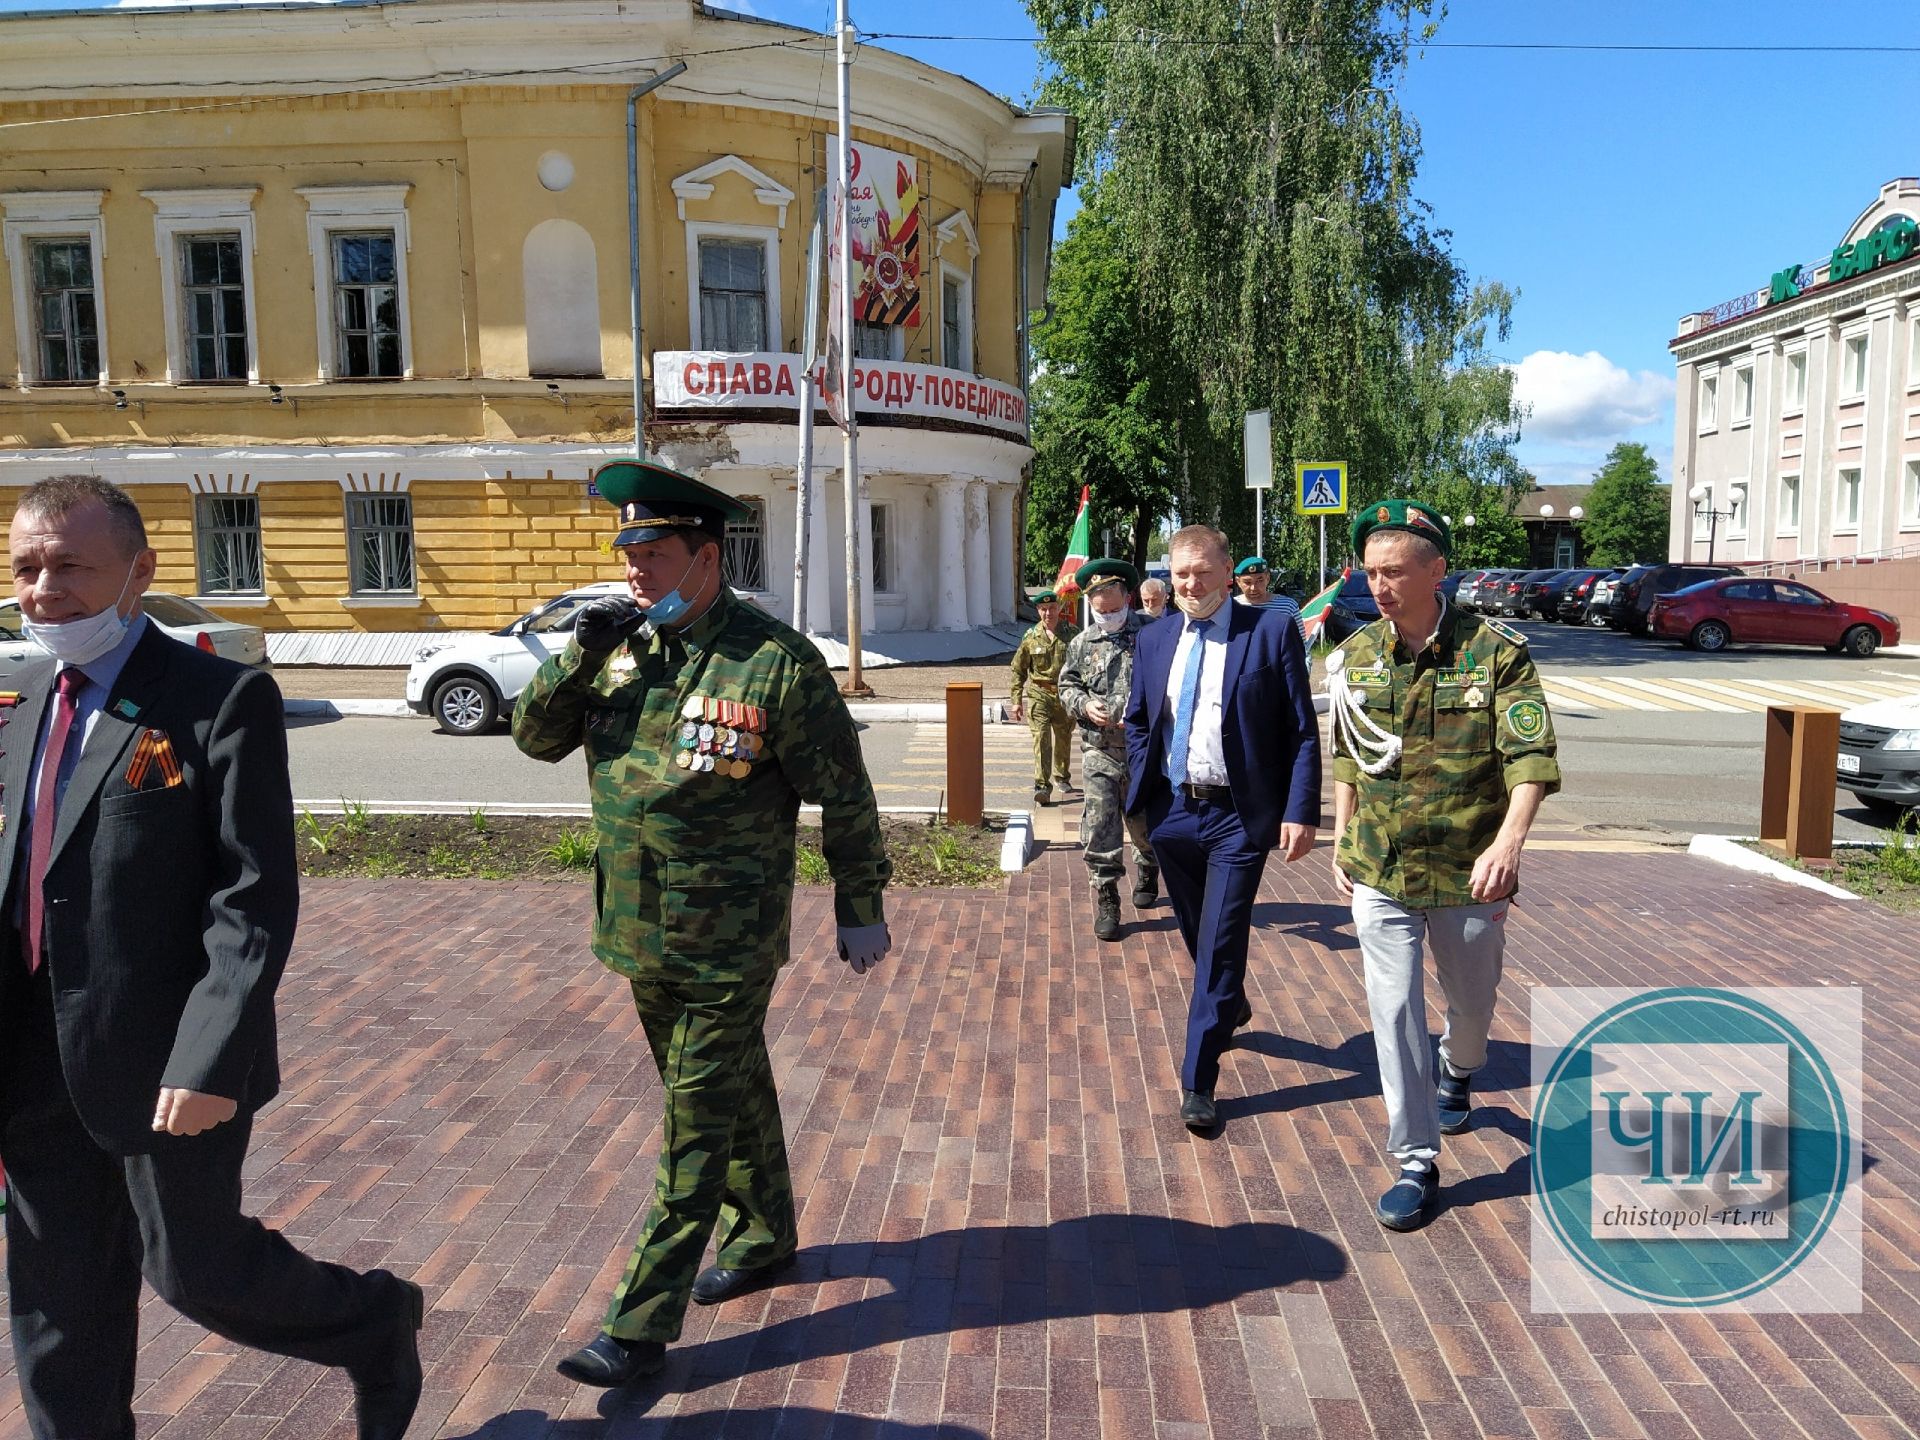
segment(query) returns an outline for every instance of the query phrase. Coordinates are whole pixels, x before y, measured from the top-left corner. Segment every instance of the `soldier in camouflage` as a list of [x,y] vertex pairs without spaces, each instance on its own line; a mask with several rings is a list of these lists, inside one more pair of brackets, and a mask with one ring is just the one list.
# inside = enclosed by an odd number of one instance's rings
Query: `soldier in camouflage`
[[1017,723],[1026,718],[1031,728],[1035,763],[1034,802],[1042,806],[1049,804],[1053,789],[1071,795],[1070,750],[1073,721],[1057,699],[1057,680],[1065,659],[1068,635],[1063,625],[1063,605],[1053,590],[1034,597],[1039,620],[1023,638],[1011,661],[1011,718]]
[[1080,727],[1085,797],[1080,833],[1095,893],[1095,935],[1104,942],[1120,939],[1118,885],[1123,875],[1122,835],[1131,840],[1136,879],[1131,901],[1139,909],[1156,903],[1159,881],[1144,816],[1125,815],[1123,806],[1128,777],[1124,715],[1130,692],[1135,637],[1146,622],[1129,604],[1140,577],[1132,565],[1114,558],[1089,561],[1076,573],[1076,584],[1087,597],[1094,623],[1070,640],[1058,685],[1059,701]]
[[[629,983],[665,1093],[664,1141],[654,1200],[598,1338],[560,1363],[560,1372],[586,1385],[615,1386],[658,1369],[691,1300],[712,1304],[756,1287],[790,1264],[798,1241],[778,1100],[762,1029],[779,969],[788,957],[797,813],[803,800],[822,807],[822,848],[834,881],[840,955],[860,974],[890,949],[881,900],[891,871],[854,725],[817,650],[801,635],[730,594],[720,571],[724,522],[747,514],[731,497],[648,461],[605,465],[594,477],[602,496],[621,508],[615,547],[624,553],[630,594],[583,605],[568,647],[543,665],[516,704],[512,735],[525,754],[551,763],[584,749],[596,832],[594,954]],[[715,1265],[699,1272],[703,1250],[718,1226]]]
[[[1337,885],[1353,904],[1389,1124],[1388,1146],[1401,1171],[1375,1210],[1380,1223],[1394,1230],[1414,1230],[1431,1218],[1437,1202],[1440,1136],[1463,1132],[1471,1121],[1471,1073],[1484,1063],[1502,963],[1508,905],[1516,890],[1520,854],[1539,804],[1561,784],[1551,717],[1522,633],[1497,621],[1476,619],[1446,603],[1439,591],[1452,541],[1445,517],[1416,501],[1392,500],[1364,507],[1353,521],[1353,540],[1383,617],[1354,635],[1327,662],[1333,739]],[[1431,944],[1447,1010],[1436,1089],[1422,984],[1422,940]]]

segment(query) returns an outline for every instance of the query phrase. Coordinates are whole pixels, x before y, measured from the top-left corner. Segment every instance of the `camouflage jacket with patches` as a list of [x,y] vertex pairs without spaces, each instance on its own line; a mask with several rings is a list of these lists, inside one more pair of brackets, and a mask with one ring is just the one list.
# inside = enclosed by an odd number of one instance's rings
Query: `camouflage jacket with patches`
[[[749,974],[787,960],[797,813],[803,800],[822,808],[822,849],[834,882],[836,920],[843,925],[878,924],[891,870],[855,726],[819,652],[799,633],[723,590],[709,611],[683,630],[638,636],[608,656],[588,655],[575,642],[542,665],[516,704],[511,733],[522,752],[550,763],[584,747],[596,833],[594,952],[607,967],[631,977],[692,966],[701,975]],[[722,729],[733,732],[732,755],[700,750],[723,742]]]
[[1011,704],[1021,705],[1026,688],[1031,684],[1037,692],[1052,696],[1058,677],[1065,660],[1068,641],[1065,629],[1049,630],[1037,622],[1023,638],[1011,661]]
[[1403,741],[1401,758],[1380,776],[1365,775],[1333,726],[1333,779],[1357,787],[1355,814],[1338,840],[1338,861],[1347,875],[1414,909],[1475,903],[1469,889],[1473,864],[1493,841],[1505,816],[1508,792],[1517,784],[1537,780],[1552,795],[1561,784],[1551,715],[1523,637],[1509,627],[1495,627],[1448,605],[1433,644],[1409,656],[1387,620],[1377,620],[1342,645],[1348,686],[1364,699],[1368,718]]
[[[1079,724],[1081,738],[1086,745],[1126,760],[1126,731],[1120,722],[1128,703],[1136,638],[1146,621],[1135,611],[1120,630],[1109,634],[1095,625],[1082,630],[1068,643],[1057,689],[1064,708]],[[1114,723],[1104,728],[1086,717],[1089,701],[1102,701]]]

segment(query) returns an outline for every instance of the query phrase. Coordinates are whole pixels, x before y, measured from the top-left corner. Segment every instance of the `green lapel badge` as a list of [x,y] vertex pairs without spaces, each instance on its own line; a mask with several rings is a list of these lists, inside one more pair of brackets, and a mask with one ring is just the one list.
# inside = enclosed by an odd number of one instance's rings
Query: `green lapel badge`
[[142,708],[131,700],[123,697],[113,704],[113,711],[122,718],[129,721],[137,720]]

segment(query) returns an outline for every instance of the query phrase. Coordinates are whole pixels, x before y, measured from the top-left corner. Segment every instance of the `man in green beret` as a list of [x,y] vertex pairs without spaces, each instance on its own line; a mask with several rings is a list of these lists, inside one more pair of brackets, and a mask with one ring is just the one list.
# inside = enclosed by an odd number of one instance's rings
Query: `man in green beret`
[[1017,723],[1025,719],[1030,725],[1034,751],[1035,775],[1033,796],[1036,806],[1049,805],[1054,790],[1071,796],[1070,765],[1072,719],[1058,701],[1057,680],[1065,660],[1069,633],[1063,621],[1065,608],[1056,592],[1048,590],[1033,598],[1039,619],[1022,640],[1011,659],[1011,719]]
[[1093,622],[1069,642],[1058,686],[1059,701],[1080,727],[1085,795],[1080,834],[1095,894],[1095,935],[1101,941],[1117,941],[1121,935],[1118,888],[1123,875],[1122,836],[1131,839],[1136,881],[1131,900],[1138,909],[1154,904],[1158,897],[1158,876],[1144,814],[1126,815],[1123,808],[1128,772],[1124,715],[1130,693],[1135,637],[1146,621],[1130,607],[1140,577],[1132,565],[1117,559],[1096,559],[1079,568],[1074,581],[1087,599]]
[[[714,1304],[759,1286],[791,1264],[798,1240],[779,1106],[763,1028],[779,967],[788,959],[796,819],[802,801],[821,806],[822,850],[834,883],[839,956],[861,975],[890,950],[881,897],[891,871],[854,724],[817,649],[785,624],[734,598],[721,571],[724,523],[747,513],[732,497],[648,460],[617,460],[594,475],[600,494],[620,511],[613,546],[623,555],[629,593],[582,605],[568,647],[543,665],[516,703],[512,735],[525,754],[551,763],[584,749],[596,830],[594,954],[629,983],[665,1093],[664,1141],[654,1200],[598,1337],[558,1364],[564,1376],[608,1388],[661,1368],[666,1343],[679,1336],[687,1301]],[[718,1225],[716,1263],[701,1272],[699,1260]]]
[[[1551,718],[1523,634],[1495,620],[1479,619],[1448,605],[1439,589],[1451,550],[1450,529],[1441,514],[1416,501],[1395,498],[1363,507],[1352,521],[1352,541],[1382,615],[1327,658],[1337,842],[1332,874],[1341,894],[1351,899],[1389,1124],[1388,1147],[1401,1170],[1375,1209],[1380,1223],[1394,1230],[1414,1230],[1431,1218],[1438,1204],[1440,1136],[1461,1133],[1471,1124],[1471,1074],[1484,1063],[1522,848],[1541,801],[1561,785]],[[1447,1011],[1437,1085],[1422,986],[1422,944],[1431,944]]]

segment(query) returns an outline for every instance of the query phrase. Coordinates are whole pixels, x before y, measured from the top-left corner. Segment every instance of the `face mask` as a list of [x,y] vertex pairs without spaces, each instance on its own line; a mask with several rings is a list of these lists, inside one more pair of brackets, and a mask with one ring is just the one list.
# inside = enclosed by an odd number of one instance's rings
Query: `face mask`
[[676,581],[674,589],[651,604],[645,612],[647,621],[654,626],[673,626],[685,618],[692,602],[679,590],[697,559],[697,554],[690,558],[680,577]]
[[49,655],[66,665],[84,665],[110,652],[120,643],[130,625],[130,617],[120,616],[118,608],[131,581],[132,565],[120,593],[113,603],[94,615],[60,623],[36,623],[21,616],[24,635]]
[[1191,619],[1200,620],[1207,619],[1218,609],[1225,599],[1225,592],[1221,591],[1209,596],[1193,599],[1183,596],[1175,596],[1176,602],[1181,612]]
[[1116,632],[1123,628],[1131,613],[1130,607],[1123,607],[1110,612],[1093,612],[1094,623],[1105,632],[1110,633]]

